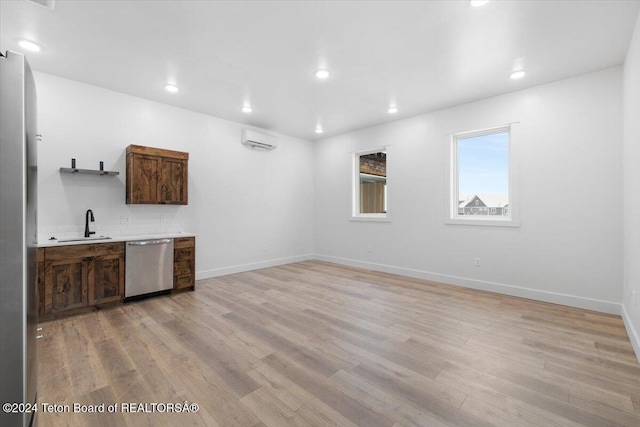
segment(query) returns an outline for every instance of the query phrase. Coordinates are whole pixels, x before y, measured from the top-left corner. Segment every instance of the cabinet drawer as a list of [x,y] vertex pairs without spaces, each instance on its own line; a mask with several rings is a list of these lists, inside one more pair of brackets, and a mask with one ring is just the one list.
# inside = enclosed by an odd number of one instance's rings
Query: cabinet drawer
[[189,274],[189,275],[174,276],[174,287],[175,289],[179,289],[193,286],[194,284],[193,275]]
[[178,248],[193,247],[195,246],[195,237],[186,237],[182,238],[175,238],[174,241],[174,248]]
[[68,246],[64,246],[52,248],[45,248],[45,258],[50,261],[74,258],[80,258],[105,255],[109,255],[124,254],[124,242],[115,242],[113,243],[105,243],[85,244]]
[[193,263],[190,259],[185,261],[174,262],[174,276],[178,276],[182,275],[191,274],[193,273]]
[[176,262],[195,259],[194,258],[194,249],[193,247],[190,247],[186,248],[182,248],[174,249],[174,262]]

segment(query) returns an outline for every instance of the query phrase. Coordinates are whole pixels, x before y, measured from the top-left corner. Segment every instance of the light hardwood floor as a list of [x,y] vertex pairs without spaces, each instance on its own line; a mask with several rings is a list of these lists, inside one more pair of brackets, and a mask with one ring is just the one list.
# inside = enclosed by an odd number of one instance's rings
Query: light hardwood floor
[[45,338],[39,341],[40,401],[62,405],[86,404],[194,402],[200,405],[198,413],[121,413],[107,414],[39,413],[40,426],[322,426],[329,425],[352,426],[590,426],[640,426],[640,369],[620,317],[314,261],[310,261],[199,281],[195,292],[157,298],[44,324]]

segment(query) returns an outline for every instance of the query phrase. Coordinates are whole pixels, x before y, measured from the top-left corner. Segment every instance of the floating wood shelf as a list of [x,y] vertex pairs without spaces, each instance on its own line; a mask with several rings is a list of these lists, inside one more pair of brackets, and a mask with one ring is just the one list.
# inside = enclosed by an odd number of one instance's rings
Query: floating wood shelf
[[104,175],[111,176],[115,176],[120,175],[118,171],[95,170],[87,169],[67,168],[61,167],[60,169],[60,173],[68,173],[73,174],[77,173],[81,174]]

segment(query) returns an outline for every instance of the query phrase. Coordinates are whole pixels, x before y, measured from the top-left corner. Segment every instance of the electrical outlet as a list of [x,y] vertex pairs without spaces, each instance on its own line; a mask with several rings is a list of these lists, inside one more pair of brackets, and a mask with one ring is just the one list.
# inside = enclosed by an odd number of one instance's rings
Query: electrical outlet
[[265,252],[265,254],[268,250],[268,248],[266,244],[263,244],[262,247],[262,252]]
[[481,266],[481,262],[480,258],[478,258],[476,257],[474,261],[474,265],[477,267],[480,267]]
[[368,253],[372,253],[372,245],[368,245],[367,247],[367,251]]
[[120,223],[123,224],[129,224],[130,222],[130,217],[126,216],[121,216],[120,219]]

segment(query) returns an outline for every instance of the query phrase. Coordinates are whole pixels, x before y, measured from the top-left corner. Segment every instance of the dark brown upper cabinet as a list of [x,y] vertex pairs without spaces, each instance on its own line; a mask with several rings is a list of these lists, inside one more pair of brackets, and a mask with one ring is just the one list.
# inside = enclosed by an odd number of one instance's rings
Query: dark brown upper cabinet
[[135,145],[129,145],[126,150],[126,204],[165,204],[188,205],[188,154],[189,153]]

